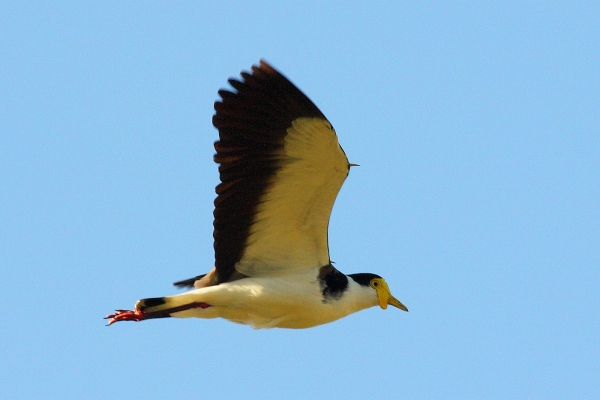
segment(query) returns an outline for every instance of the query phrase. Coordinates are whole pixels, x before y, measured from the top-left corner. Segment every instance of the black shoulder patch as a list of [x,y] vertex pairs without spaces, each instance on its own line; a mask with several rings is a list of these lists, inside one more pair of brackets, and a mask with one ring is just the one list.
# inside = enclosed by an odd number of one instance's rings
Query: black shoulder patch
[[339,271],[330,264],[320,268],[319,281],[323,298],[323,302],[325,303],[332,300],[338,300],[348,288],[348,280],[347,276]]
[[355,274],[349,274],[348,276],[354,280],[354,281],[362,286],[368,286],[370,285],[370,281],[375,278],[381,278],[381,276],[371,273],[357,273]]

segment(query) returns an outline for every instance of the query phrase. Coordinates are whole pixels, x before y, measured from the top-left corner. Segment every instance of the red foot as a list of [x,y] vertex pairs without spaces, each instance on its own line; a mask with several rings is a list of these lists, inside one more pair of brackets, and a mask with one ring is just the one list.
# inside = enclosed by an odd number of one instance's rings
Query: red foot
[[144,313],[138,310],[134,311],[118,309],[115,313],[107,315],[104,319],[110,319],[107,326],[120,321],[134,321],[138,322],[146,318],[145,317]]

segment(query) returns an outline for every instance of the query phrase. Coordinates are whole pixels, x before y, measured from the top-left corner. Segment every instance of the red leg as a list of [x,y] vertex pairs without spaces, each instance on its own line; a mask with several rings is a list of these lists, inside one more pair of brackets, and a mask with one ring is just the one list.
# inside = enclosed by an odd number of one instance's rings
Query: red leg
[[133,311],[127,310],[117,309],[115,313],[107,315],[104,319],[109,319],[107,326],[120,321],[134,321],[138,322],[146,319],[165,318],[170,317],[171,312],[172,313],[183,311],[194,308],[200,308],[205,309],[211,306],[209,304],[201,302],[192,303],[159,311],[151,312],[146,312],[138,310]]

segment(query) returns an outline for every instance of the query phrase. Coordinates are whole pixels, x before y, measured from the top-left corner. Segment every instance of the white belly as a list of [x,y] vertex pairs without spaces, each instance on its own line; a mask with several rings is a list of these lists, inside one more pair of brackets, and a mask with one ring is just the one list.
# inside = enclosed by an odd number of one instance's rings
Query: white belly
[[376,299],[366,304],[352,295],[354,282],[350,280],[348,291],[337,300],[323,300],[320,284],[317,278],[318,269],[280,277],[248,278],[211,287],[193,290],[170,298],[177,303],[202,302],[209,304],[208,309],[195,308],[172,314],[173,317],[224,318],[233,322],[250,325],[256,328],[307,328],[331,322],[355,312],[376,304]]

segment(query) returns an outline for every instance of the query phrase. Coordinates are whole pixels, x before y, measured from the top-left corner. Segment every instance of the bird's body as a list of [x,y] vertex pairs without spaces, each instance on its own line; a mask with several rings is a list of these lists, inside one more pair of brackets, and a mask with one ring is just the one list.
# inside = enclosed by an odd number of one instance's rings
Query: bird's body
[[193,287],[193,290],[174,296],[144,299],[137,302],[134,311],[119,310],[108,316],[110,324],[118,321],[173,317],[221,318],[259,328],[306,328],[334,321],[352,313],[378,304],[384,309],[389,304],[407,311],[406,307],[392,296],[385,281],[377,275],[366,273],[345,275],[332,266],[329,256],[327,231],[333,203],[352,166],[338,142],[335,130],[316,106],[289,81],[262,60],[259,67],[252,67],[252,74],[242,73],[243,81],[229,80],[236,92],[219,90],[222,100],[215,103],[216,114],[212,122],[219,131],[220,140],[215,143],[215,161],[220,164],[219,170],[221,182],[216,189],[214,233],[215,267],[206,274],[176,283],[180,287]]
[[[325,287],[319,278],[321,268],[309,269],[282,275],[276,279],[269,277],[251,277],[235,281],[198,289],[165,298],[166,302],[158,307],[145,307],[144,302],[137,306],[150,314],[156,308],[164,307],[169,308],[184,307],[190,304],[196,304],[195,307],[169,314],[174,317],[223,318],[233,322],[250,325],[256,328],[308,328],[337,320],[359,310],[379,304],[377,296],[371,288],[362,286],[349,277],[345,295],[337,298],[334,292],[328,298],[322,293]],[[353,296],[363,291],[372,296]],[[211,305],[202,309],[202,304]]]

